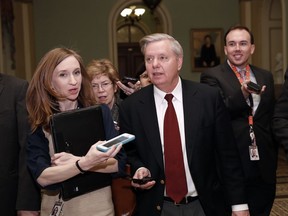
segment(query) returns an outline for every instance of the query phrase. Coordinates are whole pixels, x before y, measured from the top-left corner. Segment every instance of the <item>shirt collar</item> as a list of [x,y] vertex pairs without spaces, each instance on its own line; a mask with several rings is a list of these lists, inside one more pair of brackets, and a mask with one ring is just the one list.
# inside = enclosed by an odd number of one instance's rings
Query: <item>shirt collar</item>
[[[227,61],[228,65],[232,68],[232,62],[231,64],[228,58]],[[243,67],[242,69],[236,66],[235,67],[237,70],[239,72],[243,70]],[[245,70],[245,67],[244,68]]]
[[[174,98],[172,99],[175,99],[181,102],[182,102],[182,81],[179,76],[178,79],[179,77],[178,82],[178,83],[172,92],[169,93],[173,94]],[[156,98],[161,99],[161,101],[165,100],[165,96],[167,93],[163,91],[162,91],[154,85],[153,87],[154,89],[154,93],[155,97],[158,97]]]

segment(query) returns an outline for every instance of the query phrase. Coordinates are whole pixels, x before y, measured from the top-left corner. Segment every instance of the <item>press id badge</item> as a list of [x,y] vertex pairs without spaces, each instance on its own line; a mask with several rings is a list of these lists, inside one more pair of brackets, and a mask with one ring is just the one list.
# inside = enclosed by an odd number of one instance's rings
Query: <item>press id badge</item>
[[62,213],[62,209],[64,205],[64,202],[60,200],[58,201],[56,201],[49,216],[60,216],[65,215],[60,213]]
[[249,147],[250,159],[251,161],[255,161],[260,160],[258,149],[258,147],[253,145],[252,145],[250,146]]

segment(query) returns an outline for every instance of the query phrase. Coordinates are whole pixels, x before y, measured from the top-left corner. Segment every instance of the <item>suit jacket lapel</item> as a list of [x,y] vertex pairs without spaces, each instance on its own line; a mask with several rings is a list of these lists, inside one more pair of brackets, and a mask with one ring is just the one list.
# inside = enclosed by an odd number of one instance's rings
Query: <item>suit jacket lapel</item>
[[159,166],[163,168],[164,169],[163,157],[161,140],[159,130],[157,115],[156,110],[154,97],[153,90],[153,85],[151,85],[149,90],[145,92],[145,96],[140,99],[139,98],[141,116],[140,117],[143,123],[144,132],[149,142],[148,146],[149,144],[152,150],[151,154],[152,153],[156,159]]
[[[260,86],[263,86],[264,84],[264,79],[263,74],[262,74],[254,67],[250,65],[250,67],[254,75],[257,82]],[[263,106],[264,105],[262,105],[265,99],[265,93],[264,93],[261,95],[260,102],[254,115],[254,117],[255,119],[258,115],[259,111],[261,111],[261,110]],[[267,92],[267,89],[266,90]]]
[[262,86],[264,85],[264,77],[258,72],[256,68],[250,65],[250,67],[253,73],[258,84]]
[[200,128],[196,126],[201,124],[198,122],[202,120],[199,118],[203,115],[201,113],[202,111],[201,106],[199,103],[199,99],[197,99],[197,88],[195,88],[193,84],[188,86],[185,80],[183,81],[182,79],[183,99],[184,118],[185,130],[186,154],[187,154],[188,164],[192,164],[191,161],[193,157],[194,147],[195,149],[195,143],[194,143],[196,135],[198,134],[199,129]]
[[227,62],[226,60],[225,62],[222,66],[221,64],[221,70],[224,74],[223,73],[223,77],[227,78],[227,83],[230,83],[230,85],[235,87],[238,86],[239,86],[240,88],[241,84],[238,79],[234,72]]
[[0,72],[0,95],[1,95],[4,88],[4,83],[3,76]]

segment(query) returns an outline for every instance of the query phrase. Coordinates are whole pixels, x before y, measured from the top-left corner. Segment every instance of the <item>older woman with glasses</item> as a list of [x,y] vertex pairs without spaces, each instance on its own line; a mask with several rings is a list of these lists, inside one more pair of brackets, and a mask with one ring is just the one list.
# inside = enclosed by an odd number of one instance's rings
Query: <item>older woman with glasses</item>
[[87,66],[87,72],[90,78],[97,103],[102,104],[107,104],[111,111],[115,126],[116,130],[119,130],[118,122],[119,116],[118,107],[122,100],[120,99],[118,91],[118,87],[116,83],[119,79],[119,74],[112,62],[107,59],[92,60]]
[[[91,81],[95,97],[97,102],[101,104],[107,104],[111,111],[113,120],[114,120],[115,129],[119,132],[119,104],[123,101],[120,99],[119,88],[116,82],[119,82],[119,74],[115,67],[113,66],[112,62],[107,59],[100,59],[98,60],[93,60],[87,65],[86,69]],[[130,186],[130,180],[121,178],[115,178],[112,184],[112,189],[113,199],[115,210],[115,215],[130,215],[134,211],[135,203],[135,196]],[[126,165],[126,174],[130,176],[129,165]]]

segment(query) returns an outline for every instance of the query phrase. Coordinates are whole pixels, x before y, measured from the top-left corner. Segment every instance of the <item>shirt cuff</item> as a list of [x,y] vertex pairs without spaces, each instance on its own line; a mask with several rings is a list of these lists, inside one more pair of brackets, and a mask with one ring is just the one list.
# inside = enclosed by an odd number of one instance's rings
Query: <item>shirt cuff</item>
[[232,205],[232,211],[239,211],[248,210],[249,208],[248,209],[248,204],[241,204],[237,205]]

